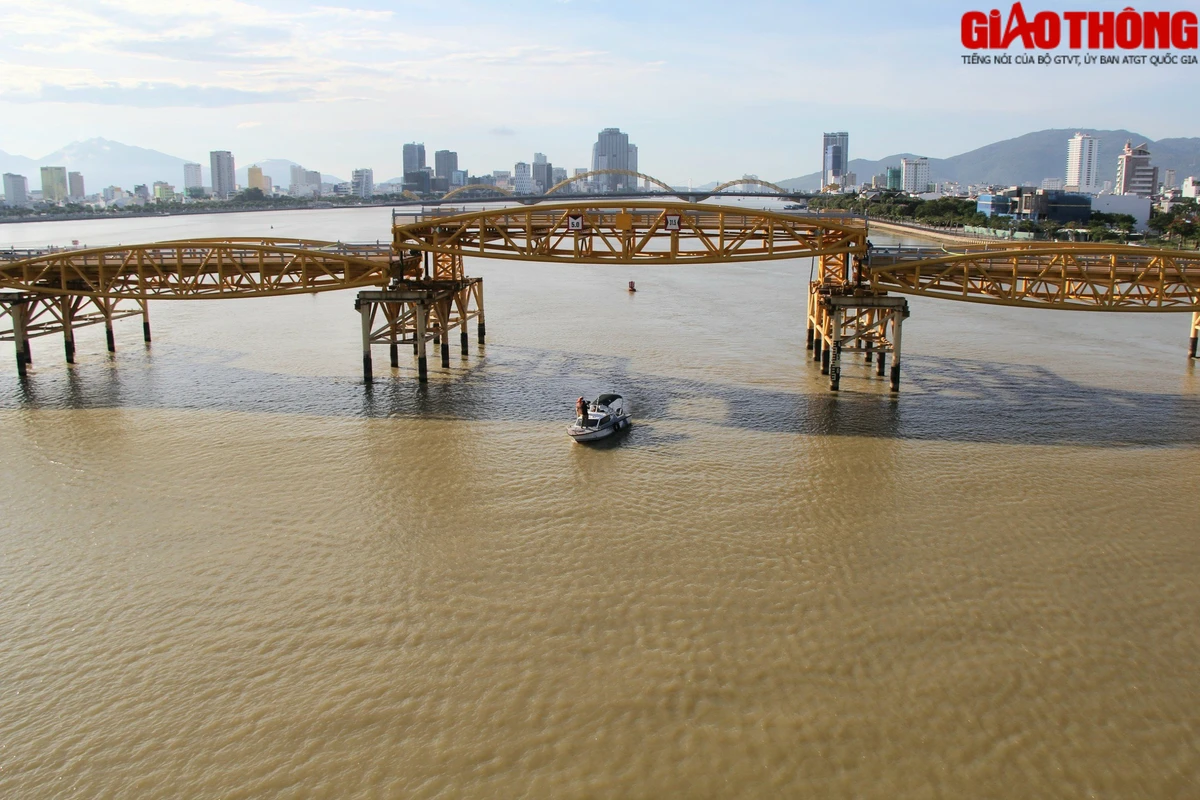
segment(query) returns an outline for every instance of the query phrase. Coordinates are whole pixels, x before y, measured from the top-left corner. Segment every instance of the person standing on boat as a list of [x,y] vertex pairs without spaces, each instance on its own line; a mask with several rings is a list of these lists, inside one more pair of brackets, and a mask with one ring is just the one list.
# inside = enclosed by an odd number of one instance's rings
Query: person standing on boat
[[576,408],[577,415],[580,419],[580,424],[585,427],[588,420],[588,404],[582,396],[577,399]]

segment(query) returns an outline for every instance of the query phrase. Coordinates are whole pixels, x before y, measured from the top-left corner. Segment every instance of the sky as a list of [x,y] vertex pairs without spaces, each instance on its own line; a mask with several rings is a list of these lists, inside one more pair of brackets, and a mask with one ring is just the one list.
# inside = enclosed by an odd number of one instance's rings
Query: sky
[[[1127,128],[1154,138],[1200,136],[1200,65],[1150,66],[963,65],[959,26],[963,11],[992,9],[992,3],[798,2],[629,2],[617,0],[277,2],[273,0],[0,0],[0,151],[38,158],[72,141],[101,136],[207,164],[209,150],[231,149],[239,165],[279,157],[342,176],[361,166],[373,168],[378,182],[401,174],[401,144],[424,141],[429,162],[438,148],[458,151],[460,168],[480,175],[544,153],[557,167],[586,167],[599,129],[619,126],[639,146],[639,169],[677,186],[749,175],[777,181],[819,170],[822,131],[849,131],[851,158],[878,158],[902,151],[940,158],[1044,128]],[[1026,2],[1024,11],[1122,10],[1120,3]],[[1143,5],[1138,10],[1196,9],[1196,2]]]

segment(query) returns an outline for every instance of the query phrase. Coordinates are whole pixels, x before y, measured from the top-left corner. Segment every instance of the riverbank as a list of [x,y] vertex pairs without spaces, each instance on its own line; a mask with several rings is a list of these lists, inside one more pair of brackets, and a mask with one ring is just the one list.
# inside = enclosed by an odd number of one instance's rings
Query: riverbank
[[871,219],[868,226],[872,229],[881,230],[898,235],[917,237],[941,243],[1000,244],[1013,242],[1013,240],[976,236],[931,228],[923,226],[911,225],[893,222],[887,222]]

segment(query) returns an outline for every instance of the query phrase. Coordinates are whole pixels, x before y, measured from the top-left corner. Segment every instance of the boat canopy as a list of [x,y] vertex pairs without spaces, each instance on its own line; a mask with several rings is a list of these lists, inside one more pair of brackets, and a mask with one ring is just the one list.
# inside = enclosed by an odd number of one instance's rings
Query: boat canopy
[[612,393],[600,394],[596,401],[597,404],[607,405],[611,405],[614,401],[622,399],[621,395]]

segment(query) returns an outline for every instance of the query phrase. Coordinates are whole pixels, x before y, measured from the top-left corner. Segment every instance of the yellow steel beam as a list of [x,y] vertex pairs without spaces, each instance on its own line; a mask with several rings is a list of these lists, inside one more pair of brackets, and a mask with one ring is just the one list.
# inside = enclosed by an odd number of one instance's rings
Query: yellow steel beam
[[1038,243],[1001,250],[973,248],[942,257],[906,259],[872,254],[868,273],[871,287],[877,290],[987,304],[1072,310],[1115,311],[1200,311],[1200,253],[1101,243]]
[[394,257],[386,247],[281,239],[202,239],[58,251],[0,264],[0,288],[54,295],[144,299],[164,299],[282,295],[386,284]]
[[549,195],[578,181],[584,181],[592,177],[603,175],[621,175],[629,177],[635,177],[654,184],[671,193],[678,191],[668,184],[652,176],[635,171],[620,169],[598,169],[579,174],[561,181],[543,193]]
[[434,216],[394,227],[393,248],[396,253],[413,250],[454,255],[565,263],[722,263],[865,254],[865,229],[861,226],[812,217],[802,217],[764,210],[681,202],[623,201],[617,199],[478,210],[450,216]]

